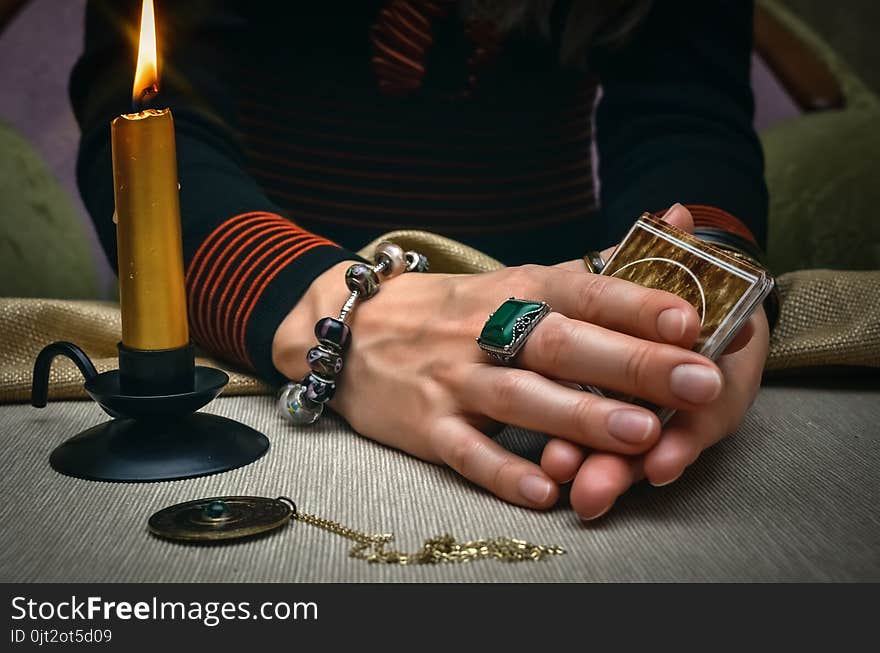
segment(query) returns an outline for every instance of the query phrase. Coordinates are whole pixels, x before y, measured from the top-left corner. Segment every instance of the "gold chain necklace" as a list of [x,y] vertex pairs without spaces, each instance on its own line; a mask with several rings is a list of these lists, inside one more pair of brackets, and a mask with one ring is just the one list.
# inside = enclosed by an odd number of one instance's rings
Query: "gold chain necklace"
[[459,542],[452,536],[447,534],[425,540],[420,550],[408,553],[388,548],[395,536],[389,534],[370,534],[359,531],[332,520],[299,511],[293,501],[285,497],[274,498],[239,496],[227,496],[200,499],[170,506],[152,515],[148,523],[150,532],[162,538],[185,542],[212,542],[232,540],[267,533],[295,520],[324,530],[355,542],[348,555],[372,563],[410,565],[468,562],[479,559],[493,559],[505,562],[535,561],[566,552],[561,547],[532,544],[523,540],[504,537]]

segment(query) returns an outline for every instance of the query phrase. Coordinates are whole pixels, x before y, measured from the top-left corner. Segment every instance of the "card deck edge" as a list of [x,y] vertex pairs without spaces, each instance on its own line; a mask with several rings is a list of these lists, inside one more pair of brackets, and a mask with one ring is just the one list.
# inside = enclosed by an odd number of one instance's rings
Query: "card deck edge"
[[[609,276],[604,272],[610,268],[618,253],[631,235],[642,224],[647,224],[664,233],[668,238],[682,242],[696,250],[711,262],[712,257],[755,278],[749,286],[715,331],[710,335],[697,352],[715,361],[731,342],[742,325],[772,290],[774,283],[765,270],[733,256],[723,250],[647,213],[645,213],[632,225],[605,264],[600,275]],[[650,405],[663,425],[675,414],[675,409],[661,407]],[[742,317],[738,328],[725,327],[734,314]],[[601,389],[591,385],[582,387],[600,396],[608,397]],[[716,337],[726,328],[723,337]]]

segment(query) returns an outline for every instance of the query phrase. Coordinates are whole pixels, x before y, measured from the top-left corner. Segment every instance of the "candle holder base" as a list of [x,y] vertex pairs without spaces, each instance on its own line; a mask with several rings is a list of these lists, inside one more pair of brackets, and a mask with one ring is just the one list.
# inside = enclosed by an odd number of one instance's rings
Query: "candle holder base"
[[[270,445],[266,436],[243,424],[220,416],[194,412],[214,399],[228,382],[226,372],[209,367],[189,365],[185,386],[190,390],[169,394],[145,393],[142,386],[134,393],[118,369],[99,374],[83,351],[72,343],[56,342],[44,348],[35,361],[31,404],[41,408],[47,405],[49,369],[56,355],[66,356],[76,364],[85,378],[84,389],[113,419],[82,432],[57,447],[50,456],[50,464],[56,471],[69,476],[99,481],[146,482],[182,479],[227,471],[253,462],[266,453]],[[168,356],[185,358],[187,352],[168,350]],[[141,356],[136,350],[124,350],[128,358]]]
[[246,465],[262,456],[269,449],[269,441],[264,435],[243,424],[227,418],[205,413],[193,413],[171,421],[156,421],[127,418],[114,419],[86,430],[58,446],[50,455],[50,464],[57,471],[68,476],[97,481],[137,482],[168,481],[222,472]]

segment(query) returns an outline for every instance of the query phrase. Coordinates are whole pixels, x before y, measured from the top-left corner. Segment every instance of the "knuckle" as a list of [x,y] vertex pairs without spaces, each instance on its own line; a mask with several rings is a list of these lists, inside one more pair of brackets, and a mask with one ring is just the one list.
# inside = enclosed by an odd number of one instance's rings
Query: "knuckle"
[[508,370],[508,373],[500,375],[495,386],[493,396],[498,411],[505,411],[517,403],[521,403],[521,399],[524,393],[528,392],[529,381],[526,375],[517,370]]
[[572,407],[572,421],[577,433],[582,434],[592,434],[595,430],[597,419],[597,402],[594,396],[586,394],[582,397],[579,397],[577,402]]
[[650,369],[652,358],[653,346],[646,342],[639,342],[632,346],[628,357],[625,362],[625,367],[624,371],[625,379],[629,386],[637,390],[647,387],[650,382]]
[[691,302],[671,292],[659,289],[639,288],[643,294],[638,317],[643,319],[653,327],[656,325],[656,319],[662,311],[671,308],[678,309],[684,313],[686,321],[699,321],[699,316],[697,310]]
[[425,432],[427,448],[431,451],[432,457],[436,458],[453,468],[452,457],[452,448],[449,444],[448,439],[448,432],[447,421],[442,419],[436,419],[427,425]]
[[469,473],[472,463],[476,456],[476,450],[479,445],[475,440],[468,438],[462,438],[457,440],[450,446],[445,460],[448,465],[465,477],[469,477]]
[[571,339],[570,329],[566,321],[557,314],[550,314],[542,323],[532,336],[534,343],[536,357],[542,361],[542,365],[552,369],[559,369],[568,349],[568,345]]
[[423,416],[428,415],[437,410],[438,407],[448,404],[449,391],[439,383],[430,378],[426,378],[413,386],[414,392],[412,404],[415,409],[412,416],[413,421],[417,424]]
[[509,459],[505,459],[497,466],[492,476],[491,484],[488,488],[497,495],[501,496],[506,485],[505,480],[513,469],[513,461]]
[[422,374],[425,378],[430,379],[442,387],[452,390],[458,390],[462,387],[463,383],[468,377],[464,372],[463,367],[458,361],[451,358],[435,357],[425,364],[422,370]]
[[528,297],[537,296],[540,292],[542,288],[542,280],[544,276],[544,272],[541,266],[533,264],[525,264],[527,265],[518,266],[509,270],[510,275],[506,281],[522,296]]
[[644,326],[647,333],[657,333],[657,319],[662,311],[674,304],[669,302],[664,296],[666,293],[650,290],[643,291],[640,287],[637,291],[640,295],[635,314],[636,324]]
[[577,305],[580,315],[587,317],[594,321],[600,321],[603,314],[603,306],[608,294],[609,284],[607,279],[599,275],[585,275],[582,280],[582,283],[578,293]]

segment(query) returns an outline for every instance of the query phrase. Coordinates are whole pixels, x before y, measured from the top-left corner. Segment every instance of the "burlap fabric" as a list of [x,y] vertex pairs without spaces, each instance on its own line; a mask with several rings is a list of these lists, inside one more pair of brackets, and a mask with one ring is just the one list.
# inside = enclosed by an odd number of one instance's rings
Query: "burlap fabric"
[[[829,366],[861,366],[880,367],[880,271],[805,270],[787,273],[778,279],[783,301],[780,320],[772,339],[767,369],[772,372]],[[34,299],[1,298],[0,303],[0,332],[4,338],[0,350],[0,402],[20,402],[29,400],[33,361],[42,347],[53,341],[66,340],[80,345],[92,359],[99,371],[115,368],[118,364],[116,348],[121,329],[118,305],[106,302]],[[433,271],[449,273],[484,272],[500,268],[503,264],[481,252],[450,239],[419,231],[396,231],[385,235],[382,239],[392,239],[406,248],[418,249],[429,256]],[[80,372],[68,360],[60,359],[54,364],[50,378],[50,399],[85,398]],[[232,377],[224,393],[231,395],[260,394],[271,390],[250,374],[233,369],[223,362],[200,359],[200,363],[224,368]],[[373,252],[375,241],[362,249],[363,254]]]

